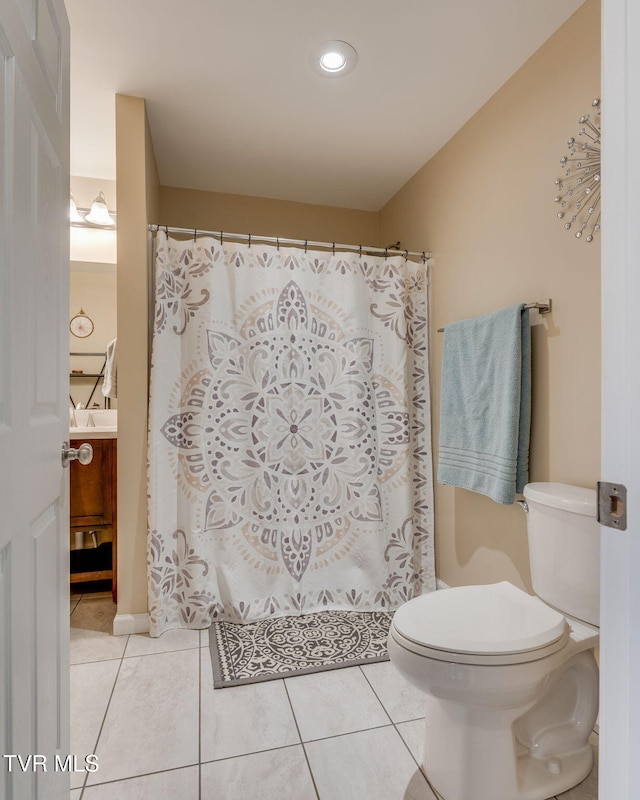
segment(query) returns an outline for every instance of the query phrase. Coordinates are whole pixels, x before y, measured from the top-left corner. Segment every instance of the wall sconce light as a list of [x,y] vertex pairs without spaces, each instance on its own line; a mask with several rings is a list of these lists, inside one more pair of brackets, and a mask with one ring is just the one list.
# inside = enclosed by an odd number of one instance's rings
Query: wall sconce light
[[[70,200],[70,221],[72,226],[107,228],[114,228],[116,223],[109,211],[103,192],[101,190],[99,194],[93,202],[90,209],[78,209],[72,194]],[[84,212],[84,218],[79,212]]]
[[86,221],[91,223],[91,224],[103,226],[114,226],[115,222],[110,215],[103,192],[101,191],[98,196],[93,202],[90,211],[85,217]]
[[83,219],[79,213],[77,209],[76,203],[73,195],[71,192],[70,199],[70,222],[73,224],[83,223]]

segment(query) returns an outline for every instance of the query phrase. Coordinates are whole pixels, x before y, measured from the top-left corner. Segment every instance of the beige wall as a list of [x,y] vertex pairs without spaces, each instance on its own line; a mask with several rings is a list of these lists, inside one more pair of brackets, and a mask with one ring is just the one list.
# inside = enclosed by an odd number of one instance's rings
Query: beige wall
[[378,245],[377,213],[371,212],[246,196],[199,191],[162,186],[160,192],[160,216],[158,221],[163,225],[269,236],[276,236],[351,244]]
[[[579,117],[589,111],[592,99],[600,93],[600,8],[597,1],[590,0],[513,76],[431,161],[427,163],[379,213],[380,240],[402,239],[403,248],[433,250],[435,262],[432,272],[431,364],[435,450],[437,446],[442,338],[435,330],[452,321],[483,314],[514,303],[553,299],[553,314],[543,317],[532,311],[533,367],[533,411],[530,479],[593,486],[599,477],[600,397],[600,279],[599,240],[590,245],[575,239],[556,218],[554,182],[568,137],[577,135]],[[506,579],[530,590],[525,518],[518,506],[501,506],[480,495],[436,484],[437,576],[449,586]]]
[[157,217],[159,189],[157,169],[143,99],[116,95],[116,154],[118,222],[117,261],[118,383],[118,615],[144,613],[147,609],[146,572],[146,449],[148,370],[148,294],[147,223]]

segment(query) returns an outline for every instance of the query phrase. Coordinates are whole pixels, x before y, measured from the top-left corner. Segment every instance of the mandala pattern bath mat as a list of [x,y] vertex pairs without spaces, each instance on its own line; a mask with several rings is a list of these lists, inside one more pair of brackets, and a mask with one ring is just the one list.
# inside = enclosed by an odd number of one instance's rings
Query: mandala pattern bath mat
[[388,660],[387,637],[392,614],[385,612],[326,611],[295,617],[279,617],[243,625],[222,622],[214,623],[210,629],[210,647],[215,689],[380,661]]

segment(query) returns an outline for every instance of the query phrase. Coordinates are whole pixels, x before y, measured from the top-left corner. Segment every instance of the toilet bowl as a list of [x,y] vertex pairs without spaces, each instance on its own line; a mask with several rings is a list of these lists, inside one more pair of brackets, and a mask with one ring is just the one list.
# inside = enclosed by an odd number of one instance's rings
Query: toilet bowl
[[[595,521],[595,492],[554,484],[532,484],[529,493],[529,540],[542,541],[549,552],[536,558],[537,578],[551,568],[556,575],[551,587],[556,606],[523,591],[507,582],[442,590],[413,599],[397,610],[391,623],[388,642],[390,659],[406,679],[426,695],[424,767],[428,780],[444,800],[547,800],[581,782],[592,769],[592,752],[588,740],[598,715],[598,669],[593,651],[598,644],[597,594],[584,601],[573,562],[549,546],[549,528],[562,530],[561,547],[582,546],[581,560],[595,555],[594,536],[599,543],[599,527]],[[582,618],[570,615],[576,602]]]

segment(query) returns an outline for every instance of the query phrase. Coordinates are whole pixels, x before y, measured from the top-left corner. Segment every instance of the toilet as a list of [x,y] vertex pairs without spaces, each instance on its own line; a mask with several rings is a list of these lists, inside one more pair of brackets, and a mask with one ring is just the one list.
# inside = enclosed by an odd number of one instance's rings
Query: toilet
[[596,519],[596,491],[557,483],[530,483],[524,491],[532,580],[535,598],[507,582],[445,589],[415,598],[397,609],[389,631],[389,658],[402,675],[426,695],[425,740],[423,764],[428,780],[444,800],[547,800],[581,782],[591,770],[593,758],[588,739],[598,716],[598,667],[593,653],[599,642],[600,527]]

